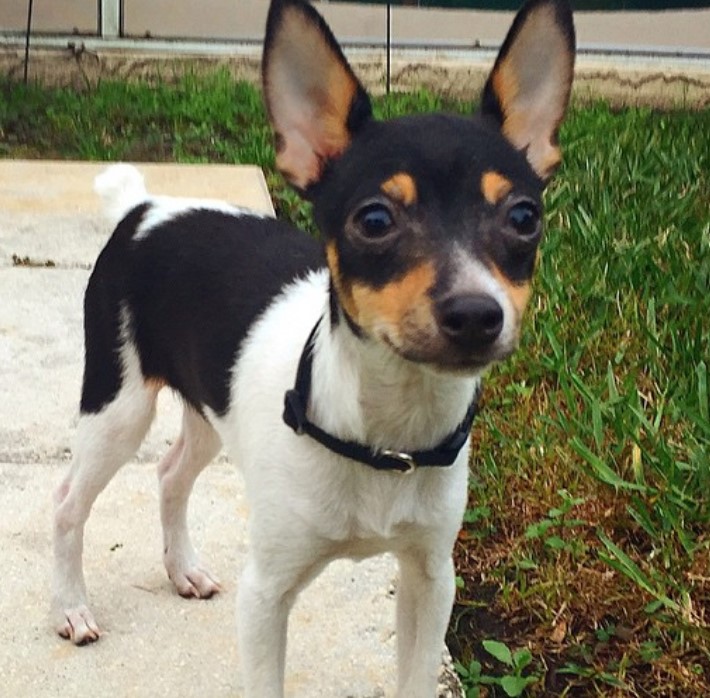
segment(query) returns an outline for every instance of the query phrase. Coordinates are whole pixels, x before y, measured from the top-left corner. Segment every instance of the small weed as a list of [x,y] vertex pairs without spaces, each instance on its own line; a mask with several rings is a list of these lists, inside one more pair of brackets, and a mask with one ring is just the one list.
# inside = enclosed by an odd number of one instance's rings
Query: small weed
[[512,652],[506,644],[495,640],[485,640],[481,643],[484,650],[506,667],[505,673],[497,676],[484,673],[482,664],[476,660],[471,660],[467,666],[458,663],[456,666],[466,693],[466,698],[478,698],[481,686],[499,686],[507,697],[514,698],[523,695],[527,687],[537,681],[539,677],[531,674],[524,675],[525,671],[532,662],[532,653],[525,648]]
[[562,551],[578,556],[587,550],[582,542],[573,538],[570,540],[564,535],[573,529],[587,525],[585,521],[581,519],[567,517],[573,508],[585,502],[584,498],[578,498],[571,496],[566,490],[562,489],[556,492],[562,500],[561,504],[548,510],[547,515],[539,521],[528,526],[525,532],[526,539],[542,539],[546,548],[556,551]]
[[602,684],[603,686],[624,689],[628,689],[624,682],[619,679],[614,673],[580,665],[571,662],[558,669],[558,673],[572,676],[582,679],[587,683]]
[[600,627],[595,631],[595,635],[598,641],[602,643],[606,643],[610,641],[614,636],[616,631],[616,627],[613,623],[609,623],[604,625]]

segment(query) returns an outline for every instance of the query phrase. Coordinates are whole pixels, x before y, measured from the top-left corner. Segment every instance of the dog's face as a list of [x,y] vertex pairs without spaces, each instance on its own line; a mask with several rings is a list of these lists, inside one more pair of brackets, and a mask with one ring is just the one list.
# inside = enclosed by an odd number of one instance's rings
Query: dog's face
[[318,222],[326,237],[326,250],[335,291],[345,315],[365,334],[383,341],[403,357],[448,369],[479,369],[510,354],[517,342],[519,324],[529,295],[529,286],[541,233],[541,183],[522,156],[485,121],[438,115],[368,125],[334,166],[316,199]]
[[517,345],[521,320],[527,303],[541,234],[542,188],[560,160],[556,134],[568,102],[573,70],[574,40],[570,8],[561,0],[533,0],[518,13],[485,87],[481,112],[470,119],[440,114],[378,122],[372,119],[369,99],[349,67],[331,33],[310,6],[300,0],[274,0],[270,13],[264,56],[264,85],[268,109],[277,137],[277,163],[288,179],[314,203],[316,220],[324,236],[332,283],[334,318],[343,317],[358,335],[380,341],[401,357],[445,370],[476,372],[511,353]]

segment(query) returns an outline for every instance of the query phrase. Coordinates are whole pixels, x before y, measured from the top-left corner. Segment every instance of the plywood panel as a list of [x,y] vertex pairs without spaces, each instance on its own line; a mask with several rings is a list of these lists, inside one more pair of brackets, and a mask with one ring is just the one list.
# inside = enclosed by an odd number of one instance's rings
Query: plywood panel
[[[32,28],[34,32],[49,33],[70,33],[77,32],[87,34],[97,34],[98,20],[98,0],[51,0],[42,2],[34,2]],[[0,30],[25,30],[27,22],[28,0],[0,0]]]
[[267,0],[203,0],[199,3],[185,1],[165,0],[124,0],[124,32],[126,36],[138,37],[151,36],[169,38],[182,37],[212,39],[261,39],[263,36],[268,6]]

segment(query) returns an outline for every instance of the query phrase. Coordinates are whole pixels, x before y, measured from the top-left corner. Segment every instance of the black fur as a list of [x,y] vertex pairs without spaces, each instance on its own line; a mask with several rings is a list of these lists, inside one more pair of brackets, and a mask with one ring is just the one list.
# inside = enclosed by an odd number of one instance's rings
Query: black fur
[[229,401],[230,370],[250,326],[288,282],[324,265],[321,244],[279,221],[248,216],[235,216],[207,209],[192,210],[149,231],[145,237],[134,241],[133,236],[146,211],[147,204],[135,209],[120,223],[97,262],[86,293],[86,366],[81,405],[82,412],[96,412],[114,397],[120,387],[120,309],[123,302],[130,318],[129,336],[137,348],[144,377],[167,383],[200,412],[206,406],[220,415],[226,412]]
[[125,250],[149,205],[145,204],[133,209],[119,224],[98,258],[89,280],[84,299],[85,366],[80,405],[80,413],[95,413],[115,398],[121,386],[122,367],[119,353],[121,346],[121,305],[125,298],[126,289]]
[[[541,212],[543,182],[533,171],[522,152],[514,148],[486,118],[477,115],[472,118],[436,114],[406,117],[386,122],[371,121],[357,133],[350,148],[331,165],[318,188],[313,210],[319,227],[327,239],[335,240],[342,277],[378,288],[401,276],[422,260],[447,260],[454,244],[473,252],[481,261],[491,260],[512,282],[521,282],[531,278],[538,239],[522,242],[518,236],[506,234],[507,207],[518,198],[530,199]],[[415,180],[418,200],[410,207],[395,206],[396,225],[404,231],[388,246],[376,247],[359,244],[357,238],[349,234],[351,214],[363,202],[382,196],[381,184],[397,172],[406,172]],[[497,207],[486,201],[481,190],[481,178],[489,170],[501,174],[513,184],[511,195]],[[446,278],[446,269],[439,269],[439,274]],[[437,291],[447,292],[440,282]]]

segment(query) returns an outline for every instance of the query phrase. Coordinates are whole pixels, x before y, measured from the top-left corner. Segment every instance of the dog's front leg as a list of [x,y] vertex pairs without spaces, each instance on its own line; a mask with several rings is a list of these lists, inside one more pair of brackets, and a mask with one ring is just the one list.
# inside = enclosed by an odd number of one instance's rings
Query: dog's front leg
[[287,621],[290,607],[285,591],[269,581],[259,570],[257,562],[252,558],[247,563],[239,583],[237,606],[238,649],[244,684],[245,698],[282,698],[284,677],[287,625]]
[[452,558],[419,550],[398,554],[400,572],[397,595],[397,616],[398,698],[435,698],[445,636],[449,620],[455,592],[454,568]]
[[278,553],[271,549],[268,555],[260,555],[258,551],[251,550],[239,583],[237,606],[238,651],[244,684],[245,698],[283,698],[288,614],[299,592],[322,570],[324,563],[309,555],[307,551],[298,549],[294,546]]

